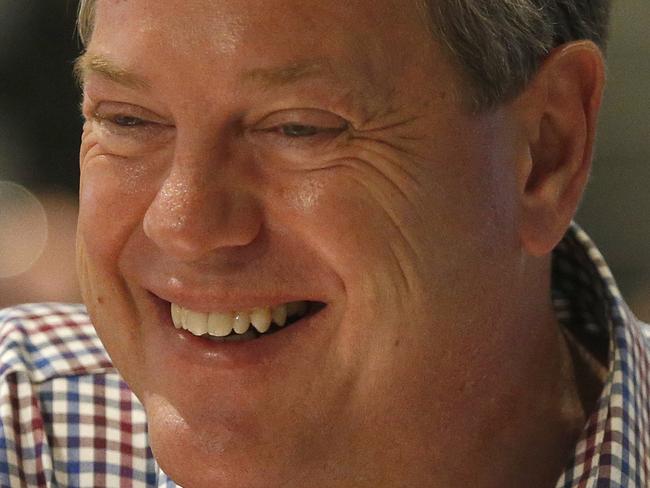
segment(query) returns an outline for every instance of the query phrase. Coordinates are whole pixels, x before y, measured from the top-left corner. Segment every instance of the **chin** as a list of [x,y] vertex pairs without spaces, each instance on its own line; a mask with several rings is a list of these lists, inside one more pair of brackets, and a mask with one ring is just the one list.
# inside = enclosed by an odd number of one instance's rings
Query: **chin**
[[[225,418],[221,424],[214,423],[214,418],[205,418],[206,423],[212,419],[212,423],[201,424],[202,419],[197,419],[190,423],[172,406],[164,399],[156,395],[145,397],[145,405],[149,426],[149,436],[154,456],[164,472],[178,484],[186,488],[213,488],[217,487],[240,488],[269,488],[286,486],[287,476],[282,476],[283,462],[287,458],[280,447],[264,441],[257,435],[251,435],[240,428],[228,425]],[[270,438],[281,439],[282,432],[278,433]]]

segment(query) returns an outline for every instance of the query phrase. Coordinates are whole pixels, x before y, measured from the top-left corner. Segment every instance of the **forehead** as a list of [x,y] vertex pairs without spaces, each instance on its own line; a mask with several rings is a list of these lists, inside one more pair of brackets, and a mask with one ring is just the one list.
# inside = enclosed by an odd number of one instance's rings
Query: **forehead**
[[430,40],[425,21],[414,1],[366,0],[325,2],[317,0],[98,0],[94,31],[89,50],[119,58],[121,66],[132,67],[140,65],[145,57],[156,57],[157,64],[169,66],[190,60],[195,66],[210,67],[227,74],[235,69],[255,69],[276,63],[294,64],[306,59],[326,64],[334,58],[339,69],[363,72],[366,78],[375,82],[387,76],[386,66],[390,66],[393,73],[399,73],[400,67],[417,57]]
[[342,43],[353,40],[364,44],[394,42],[424,30],[425,24],[419,8],[409,0],[373,0],[334,1],[310,0],[97,0],[96,33],[108,24],[114,33],[116,28],[131,39],[144,35],[157,36],[169,43],[168,47],[200,47],[224,53],[234,52],[244,39],[263,38],[268,42],[276,39],[297,46]]
[[268,26],[269,31],[290,30],[298,25],[314,28],[322,24],[332,28],[338,26],[352,30],[365,30],[369,25],[374,26],[398,25],[406,19],[418,18],[423,20],[423,9],[419,0],[335,0],[327,2],[320,0],[96,0],[96,8],[99,17],[105,17],[111,14],[115,18],[120,17],[124,20],[135,17],[143,29],[154,28],[162,24],[166,27],[181,27],[187,34],[198,33],[206,26],[211,33],[231,33],[251,24]]

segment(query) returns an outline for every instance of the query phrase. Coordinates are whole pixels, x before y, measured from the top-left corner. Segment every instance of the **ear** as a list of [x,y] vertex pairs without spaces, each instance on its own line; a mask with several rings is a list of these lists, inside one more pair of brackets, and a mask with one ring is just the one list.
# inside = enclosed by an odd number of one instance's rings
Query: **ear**
[[605,71],[602,53],[592,42],[583,41],[566,44],[557,48],[546,58],[535,77],[514,103],[523,118],[528,153],[519,166],[519,185],[521,202],[520,240],[524,250],[535,257],[549,254],[562,238],[575,214],[590,172],[595,138],[597,117],[601,102],[605,79]]

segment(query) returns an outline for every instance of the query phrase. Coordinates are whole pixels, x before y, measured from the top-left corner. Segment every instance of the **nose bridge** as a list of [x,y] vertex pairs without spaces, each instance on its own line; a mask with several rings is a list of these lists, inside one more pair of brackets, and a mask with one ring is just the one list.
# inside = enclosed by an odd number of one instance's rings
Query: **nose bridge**
[[159,191],[146,212],[143,223],[145,234],[165,252],[183,260],[196,260],[218,248],[245,246],[254,241],[261,227],[261,211],[251,182],[247,182],[244,174],[216,148],[206,145],[194,144],[187,150],[177,150],[169,172],[161,184]]

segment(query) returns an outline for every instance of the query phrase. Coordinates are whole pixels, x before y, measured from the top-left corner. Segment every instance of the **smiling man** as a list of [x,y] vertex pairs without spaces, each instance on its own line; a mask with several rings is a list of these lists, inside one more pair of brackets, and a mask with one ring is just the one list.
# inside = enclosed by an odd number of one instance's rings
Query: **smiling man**
[[86,48],[76,65],[83,91],[78,267],[86,308],[52,304],[18,307],[0,314],[1,411],[0,480],[4,486],[162,486],[250,488],[299,487],[494,487],[649,486],[648,331],[629,312],[596,248],[572,221],[589,173],[604,76],[603,57],[608,1],[587,1],[370,0],[324,2],[315,0],[81,0],[79,29]]

